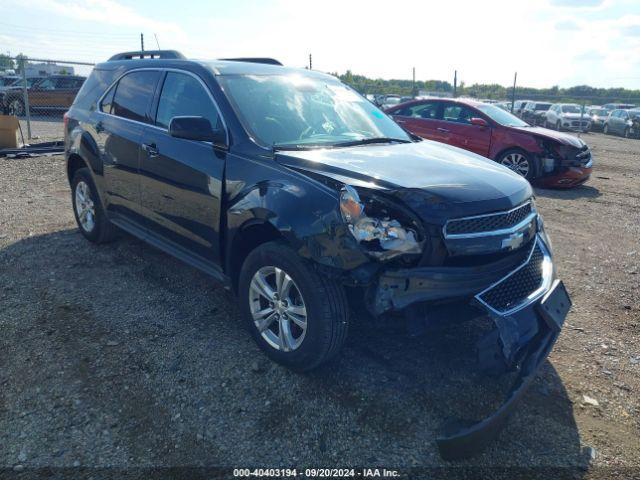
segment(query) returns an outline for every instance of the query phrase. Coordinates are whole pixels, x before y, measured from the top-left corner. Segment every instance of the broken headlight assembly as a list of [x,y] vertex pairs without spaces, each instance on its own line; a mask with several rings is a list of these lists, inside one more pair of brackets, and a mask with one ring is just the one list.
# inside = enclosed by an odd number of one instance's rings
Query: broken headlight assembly
[[400,206],[389,200],[372,193],[363,193],[363,199],[354,187],[347,185],[342,188],[340,195],[340,212],[350,232],[360,245],[364,247],[369,255],[380,260],[387,260],[402,255],[412,254],[421,255],[424,237],[421,233],[419,222]]

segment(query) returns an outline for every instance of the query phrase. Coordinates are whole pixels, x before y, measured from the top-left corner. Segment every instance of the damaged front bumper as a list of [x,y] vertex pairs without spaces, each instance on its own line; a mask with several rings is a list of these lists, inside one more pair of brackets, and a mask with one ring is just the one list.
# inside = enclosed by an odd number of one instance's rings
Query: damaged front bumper
[[456,423],[457,431],[450,425],[436,441],[444,459],[464,458],[477,452],[496,436],[551,350],[571,303],[562,283],[556,279],[550,252],[542,236],[538,234],[522,258],[512,257],[486,267],[460,268],[420,268],[386,272],[379,279],[376,291],[369,303],[372,314],[401,309],[418,302],[470,299],[471,303],[493,320],[497,328],[480,342],[478,351],[480,363],[489,364],[499,356],[506,367],[518,369],[518,376],[505,401],[494,414],[478,422]]

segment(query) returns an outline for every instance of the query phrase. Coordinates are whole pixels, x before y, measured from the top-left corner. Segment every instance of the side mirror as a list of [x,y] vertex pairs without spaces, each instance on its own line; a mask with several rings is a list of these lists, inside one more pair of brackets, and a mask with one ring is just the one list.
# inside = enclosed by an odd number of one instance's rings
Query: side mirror
[[483,127],[487,127],[489,126],[487,122],[487,121],[482,118],[478,117],[474,117],[470,119],[470,123],[473,125]]
[[226,146],[226,138],[224,130],[214,130],[211,125],[209,120],[203,117],[197,116],[176,116],[171,119],[169,127],[169,134],[173,137],[201,141],[209,141],[220,146]]

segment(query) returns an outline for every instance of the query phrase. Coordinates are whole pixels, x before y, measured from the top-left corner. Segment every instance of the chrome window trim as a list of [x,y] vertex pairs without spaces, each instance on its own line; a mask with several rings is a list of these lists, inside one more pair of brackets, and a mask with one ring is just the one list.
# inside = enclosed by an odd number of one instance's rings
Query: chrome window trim
[[[229,146],[229,134],[226,122],[222,113],[209,88],[199,76],[189,71],[172,67],[143,67],[126,71],[110,84],[99,98],[97,102],[97,107],[96,112],[101,114],[131,122],[153,128],[165,132],[169,130],[151,123],[146,123],[107,113],[101,110],[103,100],[111,89],[125,76],[131,73],[142,71],[173,72],[185,74],[189,75],[199,81],[212,102],[221,120],[225,134],[225,142]],[[203,142],[205,143],[214,144],[211,142]]]
[[[533,220],[538,215],[535,207],[530,200],[529,200],[509,210],[499,212],[463,217],[448,219],[443,228],[443,234],[445,239],[452,239],[475,238],[493,236],[507,235],[515,232],[523,228]],[[482,232],[455,234],[447,234],[447,227],[450,222],[468,220],[491,217],[491,216],[506,215],[510,213],[526,206],[527,204],[531,204],[531,213],[520,222],[512,227],[498,230],[493,230]]]
[[[504,316],[509,315],[523,309],[539,299],[549,290],[553,282],[553,264],[551,255],[539,235],[536,235],[536,239],[533,247],[526,261],[511,272],[482,291],[475,295],[475,299],[486,308],[493,313],[500,316]],[[481,299],[482,295],[507,280],[513,275],[528,265],[530,261],[536,246],[539,246],[543,254],[542,277],[541,285],[531,293],[521,302],[515,306],[503,311],[497,310]]]

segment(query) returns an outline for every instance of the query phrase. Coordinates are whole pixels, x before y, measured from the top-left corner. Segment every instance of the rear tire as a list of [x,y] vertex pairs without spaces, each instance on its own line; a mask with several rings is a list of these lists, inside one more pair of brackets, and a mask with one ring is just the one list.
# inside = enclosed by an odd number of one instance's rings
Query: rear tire
[[348,305],[343,287],[317,272],[309,262],[301,258],[294,250],[279,242],[270,242],[259,246],[247,256],[240,273],[238,295],[241,313],[255,341],[270,359],[296,371],[308,371],[328,361],[338,353],[346,338],[348,326]]
[[117,232],[116,228],[107,218],[101,204],[97,189],[88,168],[81,168],[75,172],[71,183],[72,191],[72,205],[77,224],[82,235],[90,241],[96,243],[103,243],[108,242],[114,239]]

